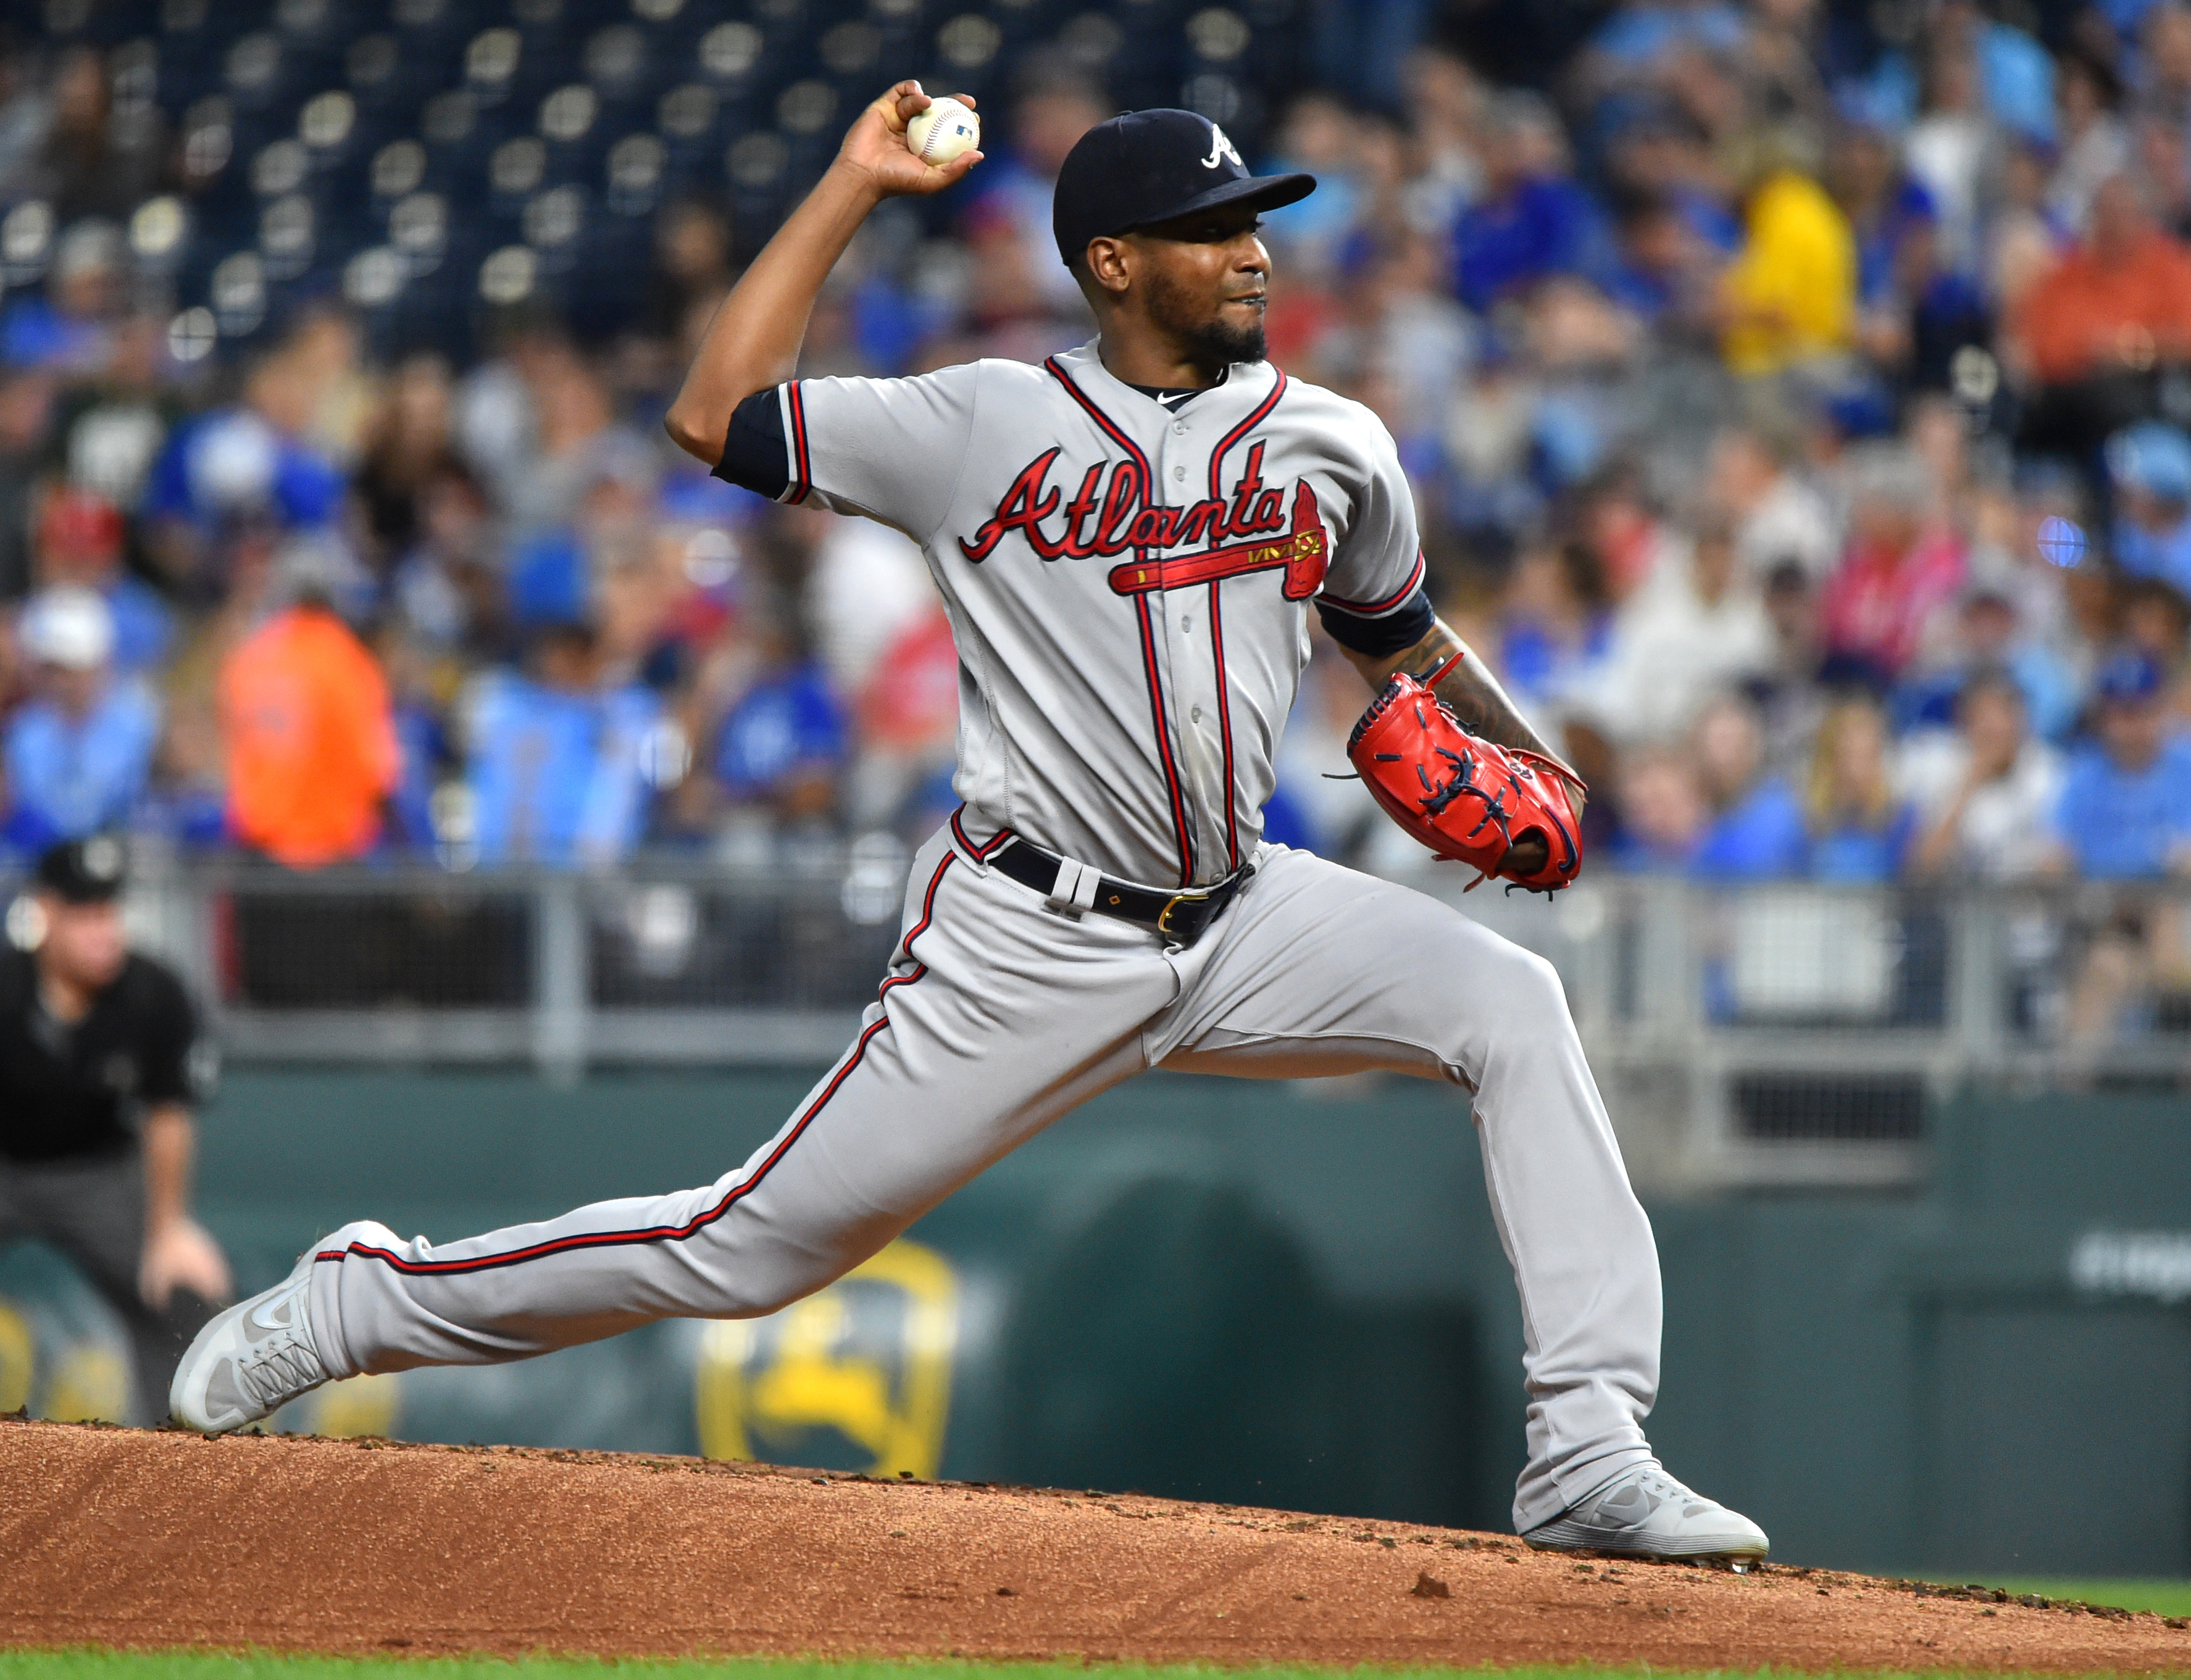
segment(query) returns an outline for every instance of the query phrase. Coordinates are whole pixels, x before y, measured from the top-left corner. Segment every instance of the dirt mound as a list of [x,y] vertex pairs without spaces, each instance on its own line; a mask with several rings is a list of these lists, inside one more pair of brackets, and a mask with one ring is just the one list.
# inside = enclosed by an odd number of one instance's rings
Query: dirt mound
[[0,1644],[246,1645],[325,1651],[882,1654],[1471,1665],[1591,1660],[1673,1667],[2004,1668],[2138,1671],[2191,1669],[2191,1634],[2154,1617],[1934,1595],[1864,1577],[1772,1567],[1753,1575],[1538,1556],[1503,1537],[1147,1499],[950,1484],[891,1484],[744,1465],[517,1449],[458,1449],[293,1439],[224,1439],[10,1422],[0,1425]]

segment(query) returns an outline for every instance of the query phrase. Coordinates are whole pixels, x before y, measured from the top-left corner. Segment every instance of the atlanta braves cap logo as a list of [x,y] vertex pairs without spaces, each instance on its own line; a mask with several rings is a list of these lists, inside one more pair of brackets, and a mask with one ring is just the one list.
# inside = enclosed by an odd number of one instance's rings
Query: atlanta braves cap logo
[[1292,203],[1314,190],[1314,178],[1302,173],[1257,178],[1249,173],[1238,148],[1221,128],[1199,112],[1166,108],[1129,112],[1092,128],[1076,143],[1059,171],[1053,207],[1054,228],[1061,255],[1069,265],[1082,259],[1090,239],[1149,228],[1179,217],[1230,204],[1261,210]]

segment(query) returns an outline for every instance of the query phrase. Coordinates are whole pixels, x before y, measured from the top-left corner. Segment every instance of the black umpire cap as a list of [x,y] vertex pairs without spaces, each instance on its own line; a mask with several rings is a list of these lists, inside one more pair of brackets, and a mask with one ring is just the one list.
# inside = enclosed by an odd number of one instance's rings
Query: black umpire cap
[[40,856],[33,876],[36,888],[73,905],[110,901],[119,894],[126,882],[126,854],[122,842],[111,835],[99,834],[57,843]]
[[1061,255],[1069,268],[1084,258],[1088,242],[1099,236],[1115,236],[1222,205],[1240,203],[1266,210],[1295,202],[1316,190],[1315,177],[1300,173],[1256,178],[1249,173],[1238,150],[1217,124],[1191,111],[1160,108],[1126,113],[1092,128],[1072,148],[1060,170],[1054,196],[1053,224]]

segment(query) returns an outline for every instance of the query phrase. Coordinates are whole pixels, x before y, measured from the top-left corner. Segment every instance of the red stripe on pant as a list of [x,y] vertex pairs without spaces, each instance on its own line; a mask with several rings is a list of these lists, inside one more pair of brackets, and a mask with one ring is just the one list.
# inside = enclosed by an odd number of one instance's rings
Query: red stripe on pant
[[[731,1189],[713,1206],[683,1224],[635,1230],[578,1234],[506,1253],[446,1261],[413,1261],[386,1249],[357,1242],[315,1254],[315,1263],[339,1262],[352,1257],[378,1260],[409,1274],[451,1275],[480,1272],[595,1248],[684,1240],[723,1218],[737,1203],[760,1184],[858,1066],[870,1041],[890,1024],[887,1014],[864,1029],[848,1059],[751,1178]],[[938,866],[925,896],[923,916],[902,942],[904,955],[910,959],[913,942],[931,924],[938,888],[957,854],[948,853]],[[879,1000],[897,986],[914,984],[927,972],[925,964],[917,963],[909,973],[888,977],[879,989]]]

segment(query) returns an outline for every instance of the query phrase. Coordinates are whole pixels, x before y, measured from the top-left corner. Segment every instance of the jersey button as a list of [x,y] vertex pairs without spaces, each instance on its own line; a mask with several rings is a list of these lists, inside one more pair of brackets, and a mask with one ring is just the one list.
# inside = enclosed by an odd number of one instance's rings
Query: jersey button
[[1191,720],[1198,724],[1202,720],[1203,713],[1202,709],[1198,706],[1192,708],[1191,712]]
[[1183,422],[1175,422],[1172,429],[1175,435],[1184,435],[1187,429]]
[[1173,475],[1175,480],[1183,481],[1186,476],[1186,469],[1184,465],[1175,465],[1173,470]]
[[1192,626],[1192,620],[1191,616],[1182,616],[1180,622],[1181,632],[1191,632]]

